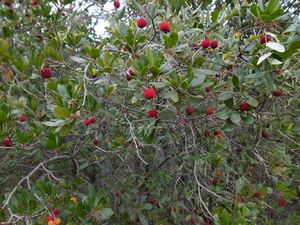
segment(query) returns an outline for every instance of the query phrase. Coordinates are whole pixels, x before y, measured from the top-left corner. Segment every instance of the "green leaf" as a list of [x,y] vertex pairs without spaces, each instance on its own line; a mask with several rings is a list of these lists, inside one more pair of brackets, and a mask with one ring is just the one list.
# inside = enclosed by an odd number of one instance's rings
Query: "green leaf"
[[235,88],[239,90],[240,89],[239,84],[239,77],[235,75],[233,75],[232,78],[232,82]]
[[219,10],[215,8],[211,13],[211,19],[212,23],[216,22],[219,16]]
[[101,218],[100,216],[101,220],[108,220],[113,214],[113,210],[110,208],[106,208],[102,209],[100,213],[101,213]]
[[285,52],[285,48],[282,44],[275,42],[269,42],[265,44],[267,45],[266,46],[272,49],[273,50],[274,50],[278,52]]
[[142,225],[149,225],[149,223],[145,216],[143,214],[139,214],[139,218]]
[[55,106],[54,109],[54,113],[56,116],[57,117],[60,119],[64,119],[69,118],[71,114],[68,109],[68,108],[57,106]]
[[238,113],[234,113],[230,115],[230,119],[232,122],[238,124],[236,123],[240,123],[241,119],[240,114]]
[[224,101],[228,100],[232,98],[236,95],[236,93],[232,91],[226,91],[224,92],[219,95],[219,99],[220,101]]
[[200,74],[197,78],[192,79],[191,84],[190,82],[190,87],[194,88],[197,87],[201,86],[205,80],[206,76],[204,74]]
[[247,96],[248,100],[247,101],[251,106],[256,107],[258,106],[259,102],[254,98],[250,96]]
[[69,58],[75,62],[80,63],[78,64],[83,64],[87,63],[87,60],[77,56],[72,56]]
[[223,111],[220,111],[216,113],[216,117],[223,120],[227,120],[230,116],[231,115],[227,112]]
[[261,64],[261,62],[262,62],[270,56],[272,55],[271,51],[270,53],[267,53],[261,56],[260,57],[257,62],[257,65]]
[[176,103],[180,100],[180,96],[179,96],[178,92],[175,91],[171,93],[170,97],[172,101]]
[[164,41],[166,48],[171,48],[176,45],[176,44],[178,40],[178,34],[176,32],[172,32],[169,36],[164,36]]
[[50,120],[52,121],[42,122],[43,125],[51,127],[57,127],[65,123],[65,120]]
[[265,12],[270,15],[272,14],[279,9],[280,4],[280,0],[270,0],[267,5],[265,9]]
[[259,17],[260,15],[260,11],[256,3],[254,3],[250,6],[250,10],[252,14],[256,17]]

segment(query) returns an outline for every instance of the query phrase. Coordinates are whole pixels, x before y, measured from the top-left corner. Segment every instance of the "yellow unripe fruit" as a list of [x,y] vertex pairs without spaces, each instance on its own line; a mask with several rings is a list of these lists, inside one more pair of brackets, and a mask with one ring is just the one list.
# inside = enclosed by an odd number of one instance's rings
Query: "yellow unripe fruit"
[[75,197],[72,197],[71,200],[73,203],[77,203],[78,201],[79,200]]
[[54,221],[55,225],[60,225],[61,223],[61,219],[60,218],[56,218]]

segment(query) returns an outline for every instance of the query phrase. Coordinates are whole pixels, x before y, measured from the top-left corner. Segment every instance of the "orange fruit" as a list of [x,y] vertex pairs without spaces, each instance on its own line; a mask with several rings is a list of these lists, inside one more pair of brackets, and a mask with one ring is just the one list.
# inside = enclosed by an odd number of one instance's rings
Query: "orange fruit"
[[54,224],[56,225],[60,225],[61,223],[61,219],[60,218],[56,218],[54,221]]
[[71,200],[73,203],[77,203],[78,201],[79,200],[75,197],[72,197]]

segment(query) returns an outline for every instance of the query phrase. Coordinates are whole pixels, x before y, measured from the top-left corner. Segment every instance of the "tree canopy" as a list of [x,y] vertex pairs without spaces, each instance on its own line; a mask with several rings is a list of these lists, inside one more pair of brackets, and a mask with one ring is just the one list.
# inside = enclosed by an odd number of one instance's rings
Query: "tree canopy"
[[[243,0],[205,0],[129,1],[19,0],[1,0],[0,9],[0,224],[67,225],[83,224],[138,225],[163,225],[202,224],[209,225],[300,224],[300,167],[299,161],[300,151],[300,37],[299,2],[292,0]],[[109,24],[104,37],[94,27],[105,19]],[[106,4],[111,4],[113,10],[106,10]]]

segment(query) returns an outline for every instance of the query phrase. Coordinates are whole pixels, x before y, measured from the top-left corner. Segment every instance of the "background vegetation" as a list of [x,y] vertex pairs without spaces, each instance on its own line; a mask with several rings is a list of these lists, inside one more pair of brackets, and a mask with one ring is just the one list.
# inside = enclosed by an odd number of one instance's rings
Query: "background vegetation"
[[[300,223],[300,163],[300,110],[299,1],[262,0],[191,1],[185,0],[122,1],[119,8],[109,11],[105,11],[104,4],[119,5],[113,2],[88,0],[79,5],[72,0],[1,0],[0,5],[0,135],[2,142],[0,149],[0,224],[80,224],[141,225],[207,224],[229,225],[252,224],[274,224],[295,225]],[[103,18],[109,21],[106,38],[100,36],[94,31],[95,23]],[[136,21],[143,16],[147,21],[146,27],[139,28]]]

